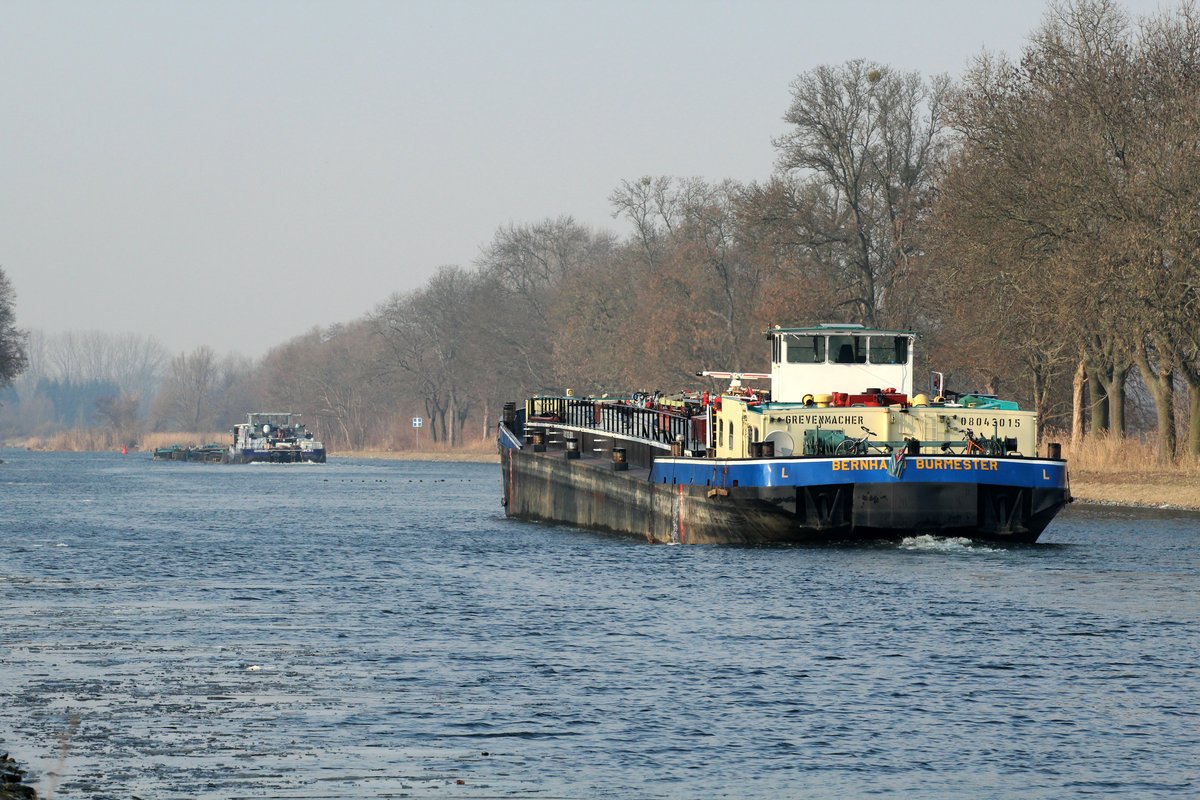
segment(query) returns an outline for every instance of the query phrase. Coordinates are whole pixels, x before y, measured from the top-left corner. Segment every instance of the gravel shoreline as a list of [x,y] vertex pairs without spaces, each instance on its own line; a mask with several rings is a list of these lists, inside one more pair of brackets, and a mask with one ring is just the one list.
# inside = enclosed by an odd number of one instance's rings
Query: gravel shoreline
[[38,796],[36,790],[27,783],[27,772],[7,753],[2,753],[0,757],[0,800],[30,800]]

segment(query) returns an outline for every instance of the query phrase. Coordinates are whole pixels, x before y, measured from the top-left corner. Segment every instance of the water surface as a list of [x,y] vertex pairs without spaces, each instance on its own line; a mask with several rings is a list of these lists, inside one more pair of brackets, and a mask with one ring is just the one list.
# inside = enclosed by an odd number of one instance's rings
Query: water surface
[[1194,797],[1200,794],[1200,568],[1200,521],[1194,516],[1071,507],[1034,546],[1006,547],[916,538],[897,544],[809,547],[674,547],[504,519],[495,465],[335,460],[326,465],[201,465],[155,462],[143,455],[5,453],[0,468],[0,532],[6,545],[0,571],[0,746],[36,770],[42,788],[61,798],[628,797]]

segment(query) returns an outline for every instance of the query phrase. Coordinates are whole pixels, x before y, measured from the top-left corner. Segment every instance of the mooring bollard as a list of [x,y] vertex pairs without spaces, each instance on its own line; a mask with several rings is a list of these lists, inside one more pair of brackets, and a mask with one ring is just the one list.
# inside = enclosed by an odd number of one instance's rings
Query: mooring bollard
[[625,448],[621,447],[613,447],[612,452],[612,465],[614,471],[626,471],[628,467]]
[[1061,443],[1053,442],[1047,444],[1047,458],[1054,460],[1061,460],[1062,456]]
[[565,457],[568,459],[578,459],[580,455],[578,439],[575,437],[565,437]]
[[534,452],[546,452],[545,436],[544,432],[540,430],[534,430],[531,434],[532,448]]

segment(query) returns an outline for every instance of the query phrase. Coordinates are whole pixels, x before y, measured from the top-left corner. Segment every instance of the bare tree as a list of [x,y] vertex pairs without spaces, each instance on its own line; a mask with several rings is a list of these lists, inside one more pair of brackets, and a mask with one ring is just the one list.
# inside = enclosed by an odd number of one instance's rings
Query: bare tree
[[656,270],[665,257],[666,241],[674,231],[678,221],[678,210],[676,206],[679,194],[675,189],[671,178],[664,176],[656,177],[645,176],[635,181],[622,181],[618,189],[610,195],[609,200],[614,209],[613,217],[624,217],[634,225],[634,239],[644,264],[650,272]]
[[[30,409],[44,405],[35,402],[36,393],[45,390],[47,382],[84,391],[100,388],[105,397],[140,397],[138,417],[144,416],[149,401],[156,393],[168,355],[164,347],[153,337],[134,334],[115,334],[98,331],[71,331],[53,334],[36,331],[28,338],[29,368],[17,387],[21,405],[29,405]],[[81,423],[80,419],[68,419],[52,412],[44,422],[52,427]],[[31,428],[38,425],[30,420],[25,423]]]
[[806,198],[814,213],[803,210],[788,221],[796,228],[796,236],[828,270],[839,276],[853,320],[872,326],[881,323],[893,287],[909,272],[911,259],[919,253],[921,221],[927,210],[934,180],[945,154],[943,100],[950,81],[942,76],[927,82],[915,73],[898,73],[884,66],[857,59],[840,66],[822,66],[798,76],[791,86],[792,102],[784,118],[794,129],[776,140],[780,171],[795,175],[810,191],[795,194]]
[[[474,334],[471,315],[462,313],[475,305],[478,277],[457,267],[442,267],[423,290],[405,295],[396,295],[379,309],[373,318],[374,329],[382,337],[385,369],[411,386],[421,397],[434,439],[453,445],[459,444],[463,425],[470,411],[472,393],[471,384],[479,378],[468,356],[471,343],[482,344]],[[540,260],[530,271],[518,271],[531,282],[524,284],[530,293],[539,294],[533,273],[552,268]]]
[[140,418],[139,409],[141,402],[139,397],[135,395],[120,394],[106,396],[96,399],[96,416],[113,434],[115,442],[122,444],[135,443],[140,433]]
[[16,327],[15,310],[15,292],[6,274],[0,268],[0,389],[8,386],[27,367],[28,359],[26,348],[27,334]]
[[981,57],[951,101],[952,118],[964,141],[940,190],[939,216],[945,223],[940,249],[945,260],[956,258],[962,283],[986,289],[1007,314],[989,316],[980,336],[1022,332],[1023,322],[1037,320],[1046,336],[1037,348],[1044,352],[1070,342],[1062,356],[1075,366],[1073,429],[1124,433],[1125,379],[1135,364],[1158,409],[1159,457],[1167,462],[1175,455],[1175,377],[1190,383],[1188,368],[1200,348],[1192,348],[1199,285],[1194,231],[1200,214],[1200,175],[1194,153],[1200,96],[1194,76],[1200,68],[1198,26],[1191,5],[1145,25],[1136,36],[1121,8],[1108,0],[1079,0],[1052,5],[1018,65],[996,58]]
[[216,394],[218,374],[217,359],[212,349],[206,346],[199,346],[189,354],[181,353],[172,360],[161,388],[152,405],[153,411],[158,421],[156,427],[194,432],[210,430],[220,425],[216,415],[218,410]]
[[644,351],[651,360],[653,374],[677,379],[692,373],[699,367],[732,368],[760,355],[746,344],[770,264],[751,255],[751,218],[744,214],[748,188],[731,180],[712,183],[697,178],[681,179],[644,177],[638,181],[626,181],[609,197],[617,215],[633,223],[635,232],[626,249],[627,261],[641,260],[645,275],[629,275],[638,297],[636,314],[639,319],[655,319],[656,337]]
[[496,279],[507,292],[520,299],[537,322],[546,322],[554,289],[565,276],[587,262],[593,240],[588,230],[568,216],[531,225],[503,227],[497,231],[491,243],[484,248],[478,263],[480,269]]
[[571,277],[593,269],[611,255],[614,244],[611,235],[592,232],[569,217],[560,217],[531,225],[511,226],[499,229],[476,263],[478,285],[496,312],[488,315],[492,323],[484,334],[492,349],[503,360],[495,362],[497,368],[520,378],[519,385],[537,390],[549,385],[562,385],[565,375],[554,357],[555,327],[555,306],[561,299],[564,285]]
[[377,367],[376,338],[367,322],[361,320],[324,329],[315,329],[272,350],[263,360],[262,371],[264,382],[261,395],[274,408],[304,415],[304,420],[317,431],[328,445],[357,450],[382,445],[382,435],[393,409],[390,398],[380,390],[380,377]]
[[839,210],[828,203],[832,196],[818,187],[794,178],[775,176],[764,183],[747,186],[738,210],[744,245],[762,276],[762,286],[754,306],[760,324],[797,324],[807,321],[834,321],[850,292],[838,274],[827,267],[836,261],[834,253],[841,245],[814,243],[808,232],[818,230],[832,230],[838,227]]

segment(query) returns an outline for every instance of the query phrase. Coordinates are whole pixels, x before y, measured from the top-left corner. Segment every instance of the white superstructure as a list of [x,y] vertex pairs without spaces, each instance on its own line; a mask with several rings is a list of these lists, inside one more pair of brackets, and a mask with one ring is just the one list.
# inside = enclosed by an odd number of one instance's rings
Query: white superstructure
[[775,326],[766,331],[772,339],[771,393],[774,402],[800,402],[805,395],[837,391],[854,394],[891,389],[909,396],[913,396],[913,342],[916,335],[909,332],[866,329],[860,325],[825,324],[808,328],[786,328]]

